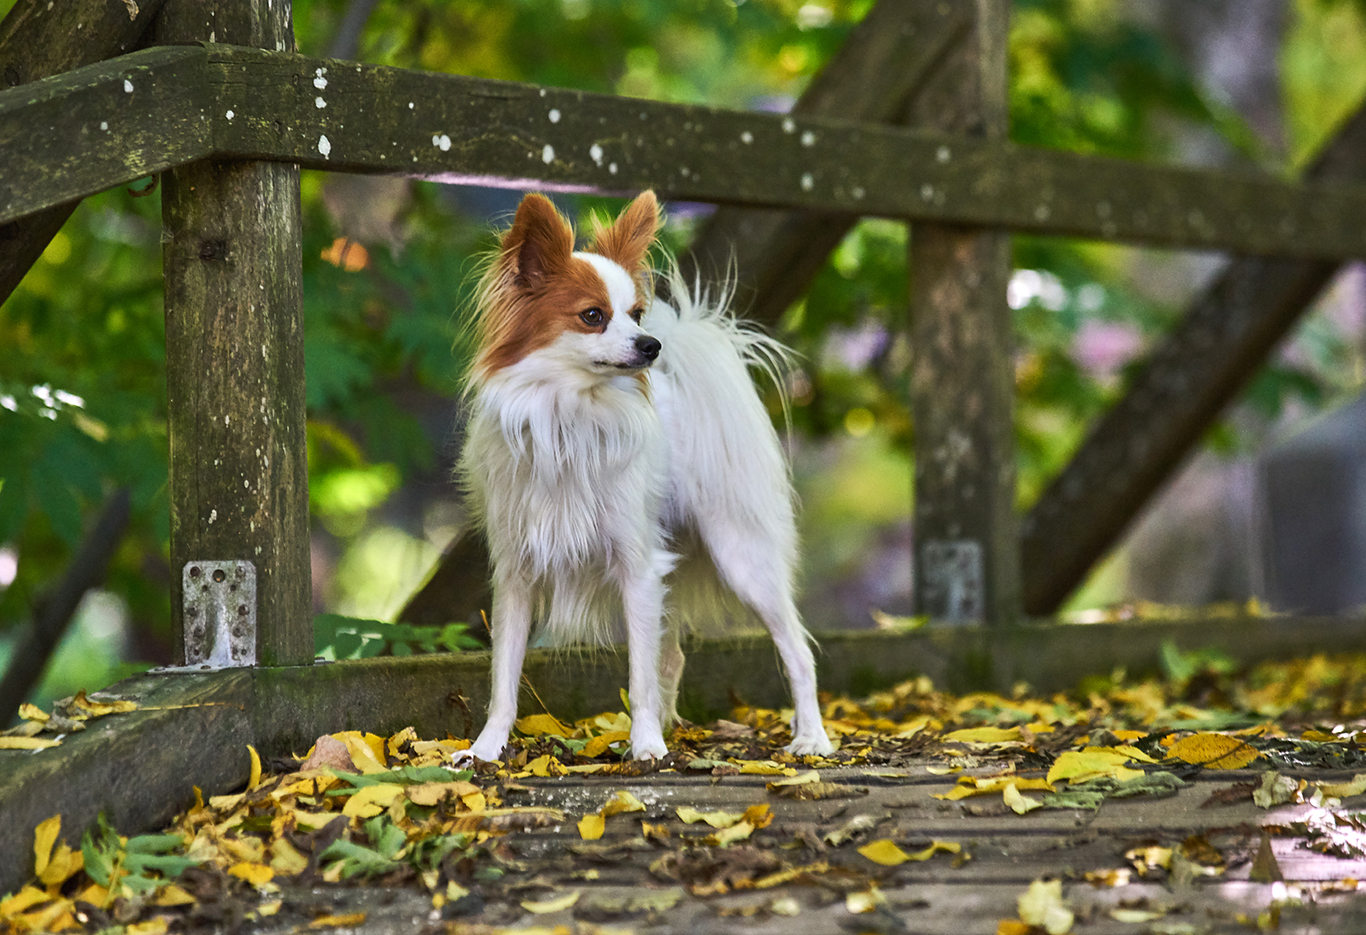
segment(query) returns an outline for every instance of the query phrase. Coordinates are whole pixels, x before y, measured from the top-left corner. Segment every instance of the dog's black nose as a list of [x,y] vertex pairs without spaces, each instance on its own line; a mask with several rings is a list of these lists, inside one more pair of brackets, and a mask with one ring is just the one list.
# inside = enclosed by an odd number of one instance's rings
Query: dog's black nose
[[648,335],[640,335],[635,338],[634,345],[636,350],[645,357],[651,361],[655,360],[658,355],[661,348],[661,343],[653,337]]

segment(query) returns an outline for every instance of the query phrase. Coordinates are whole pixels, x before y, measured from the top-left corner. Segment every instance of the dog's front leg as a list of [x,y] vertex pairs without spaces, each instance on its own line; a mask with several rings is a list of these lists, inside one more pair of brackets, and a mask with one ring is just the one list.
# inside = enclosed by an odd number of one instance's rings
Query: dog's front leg
[[632,722],[630,738],[634,759],[663,758],[668,753],[661,729],[662,706],[660,680],[660,661],[664,588],[661,576],[651,568],[645,566],[628,573],[622,585],[622,598],[627,627],[629,667],[629,690]]
[[531,623],[531,590],[528,584],[520,580],[501,580],[495,576],[491,622],[492,652],[490,704],[486,723],[474,744],[464,753],[482,760],[499,760],[516,718],[522,669]]

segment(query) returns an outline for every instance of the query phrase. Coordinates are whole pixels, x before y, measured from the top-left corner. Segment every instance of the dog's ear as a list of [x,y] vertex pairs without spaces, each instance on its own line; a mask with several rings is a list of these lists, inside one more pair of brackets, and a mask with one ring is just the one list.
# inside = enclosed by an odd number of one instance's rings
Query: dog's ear
[[509,262],[516,283],[519,287],[529,289],[537,287],[548,277],[567,268],[573,252],[573,230],[549,199],[542,195],[532,193],[525,196],[518,209],[512,226],[502,239],[501,250],[505,262]]
[[660,214],[658,201],[652,191],[647,190],[635,198],[612,225],[595,225],[592,250],[617,263],[629,272],[633,272],[643,265],[645,258],[657,235],[660,227]]

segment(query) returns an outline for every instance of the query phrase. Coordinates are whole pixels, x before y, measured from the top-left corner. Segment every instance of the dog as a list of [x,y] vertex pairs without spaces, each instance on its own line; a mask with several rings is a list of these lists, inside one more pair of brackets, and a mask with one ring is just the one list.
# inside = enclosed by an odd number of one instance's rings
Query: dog
[[526,195],[479,283],[475,299],[474,354],[464,383],[471,415],[457,471],[473,516],[486,534],[493,567],[491,700],[486,725],[461,759],[498,760],[514,725],[522,666],[533,620],[554,644],[601,640],[614,620],[623,620],[627,634],[632,755],[639,760],[668,754],[663,733],[676,718],[676,699],[684,661],[679,642],[692,592],[706,587],[678,568],[681,544],[705,551],[715,578],[766,624],[786,669],[795,705],[790,753],[832,753],[819,711],[811,639],[800,619],[792,595],[797,543],[791,482],[780,441],[750,376],[750,366],[773,366],[786,352],[776,341],[741,327],[721,301],[711,301],[699,286],[689,291],[671,262],[672,304],[655,297],[648,257],[661,225],[658,201],[648,190],[634,199],[612,223],[595,222],[589,246],[576,252],[574,230],[548,198]]

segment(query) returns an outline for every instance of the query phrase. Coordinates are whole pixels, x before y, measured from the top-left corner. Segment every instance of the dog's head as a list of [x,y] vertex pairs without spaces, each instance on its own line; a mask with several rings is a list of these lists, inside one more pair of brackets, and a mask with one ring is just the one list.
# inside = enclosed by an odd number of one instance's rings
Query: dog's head
[[653,363],[661,344],[643,330],[639,322],[651,299],[646,257],[660,227],[658,202],[652,192],[641,193],[611,224],[597,224],[588,251],[575,252],[573,228],[546,197],[529,193],[519,207],[512,226],[503,236],[496,257],[481,287],[478,349],[474,365],[474,378],[482,380],[533,355],[559,366],[602,378],[639,373]]

